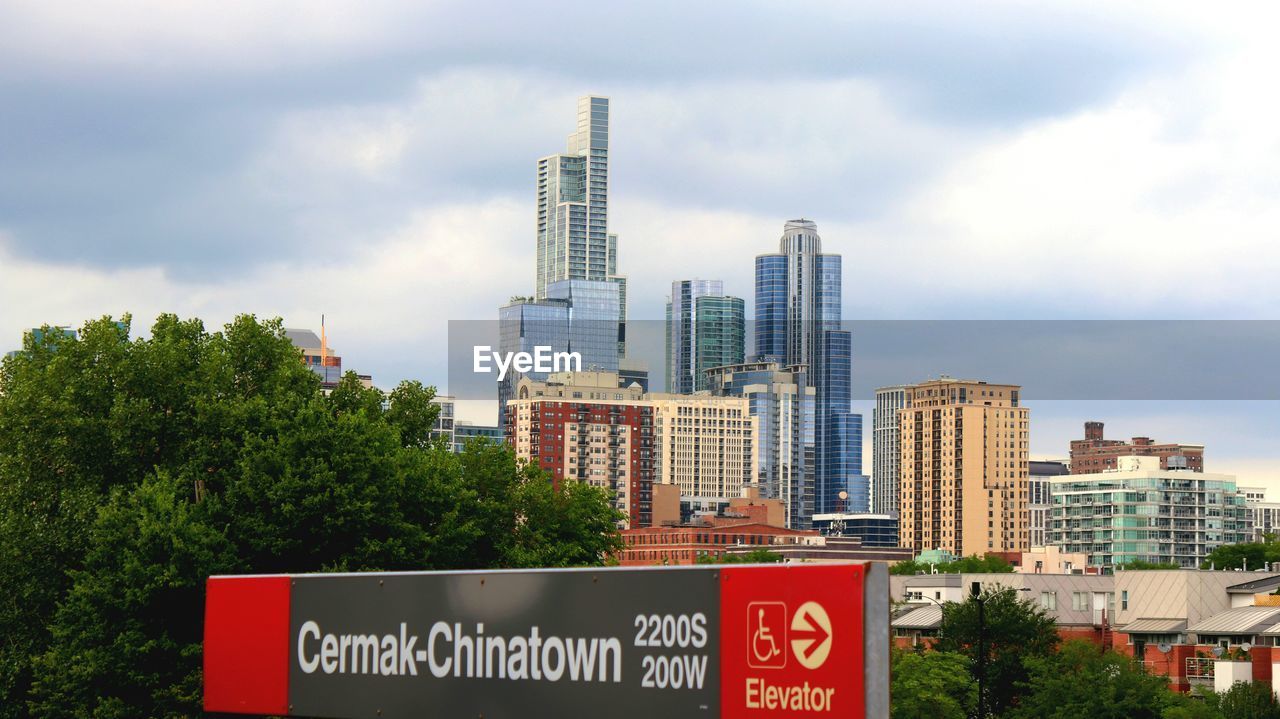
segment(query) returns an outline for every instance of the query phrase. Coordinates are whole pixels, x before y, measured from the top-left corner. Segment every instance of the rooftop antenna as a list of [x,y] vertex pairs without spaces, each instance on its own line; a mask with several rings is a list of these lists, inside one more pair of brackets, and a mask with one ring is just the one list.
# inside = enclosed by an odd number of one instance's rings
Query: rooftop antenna
[[327,356],[327,340],[325,328],[325,321],[324,314],[322,314],[321,321],[321,367],[328,367]]

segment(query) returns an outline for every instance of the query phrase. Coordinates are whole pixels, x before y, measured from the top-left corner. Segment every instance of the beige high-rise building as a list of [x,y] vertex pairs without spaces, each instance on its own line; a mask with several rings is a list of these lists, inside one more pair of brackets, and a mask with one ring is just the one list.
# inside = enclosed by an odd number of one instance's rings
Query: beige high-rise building
[[960,380],[944,377],[907,387],[905,405],[898,413],[900,434],[900,484],[899,489],[900,543],[915,550],[942,549],[960,556],[981,555],[990,552],[1024,552],[1029,548],[1029,411],[1019,403],[1020,386],[998,385],[976,380]]
[[653,405],[658,448],[655,484],[671,484],[679,486],[681,495],[686,497],[735,498],[742,496],[743,484],[751,485],[755,480],[757,451],[758,420],[750,414],[749,400],[742,397],[713,396],[706,394],[682,395],[653,393],[645,396]]

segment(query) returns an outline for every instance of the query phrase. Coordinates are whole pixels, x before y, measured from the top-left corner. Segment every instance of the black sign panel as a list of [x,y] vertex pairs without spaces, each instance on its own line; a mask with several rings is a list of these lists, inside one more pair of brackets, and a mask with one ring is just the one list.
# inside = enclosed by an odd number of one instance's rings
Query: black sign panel
[[289,694],[291,715],[322,717],[481,717],[488,719],[570,716],[635,717],[669,719],[719,717],[719,572],[693,568],[632,571],[573,571],[295,576],[291,590]]

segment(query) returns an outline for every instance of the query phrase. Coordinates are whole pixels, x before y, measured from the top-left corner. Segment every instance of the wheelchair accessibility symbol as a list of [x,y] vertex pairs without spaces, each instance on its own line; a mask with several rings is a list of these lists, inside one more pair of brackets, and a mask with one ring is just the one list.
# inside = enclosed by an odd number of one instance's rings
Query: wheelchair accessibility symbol
[[787,606],[781,602],[753,602],[748,605],[749,630],[748,665],[754,668],[785,668],[787,661]]
[[788,607],[783,602],[753,602],[748,605],[749,629],[748,666],[755,668],[786,668],[789,653],[793,653],[797,661],[807,669],[817,669],[825,663],[832,646],[832,629],[830,620],[824,608],[816,602],[809,601],[802,604],[788,620]]

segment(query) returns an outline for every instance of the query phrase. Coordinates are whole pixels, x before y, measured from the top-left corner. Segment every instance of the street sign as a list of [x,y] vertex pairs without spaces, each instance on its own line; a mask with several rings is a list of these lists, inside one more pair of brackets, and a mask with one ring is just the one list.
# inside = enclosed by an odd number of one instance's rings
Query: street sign
[[342,719],[477,715],[489,719],[536,716],[670,719],[719,717],[761,719],[796,715],[854,719],[888,717],[888,580],[884,565],[754,565],[723,567],[349,574],[210,577],[207,586],[204,669],[206,711]]

